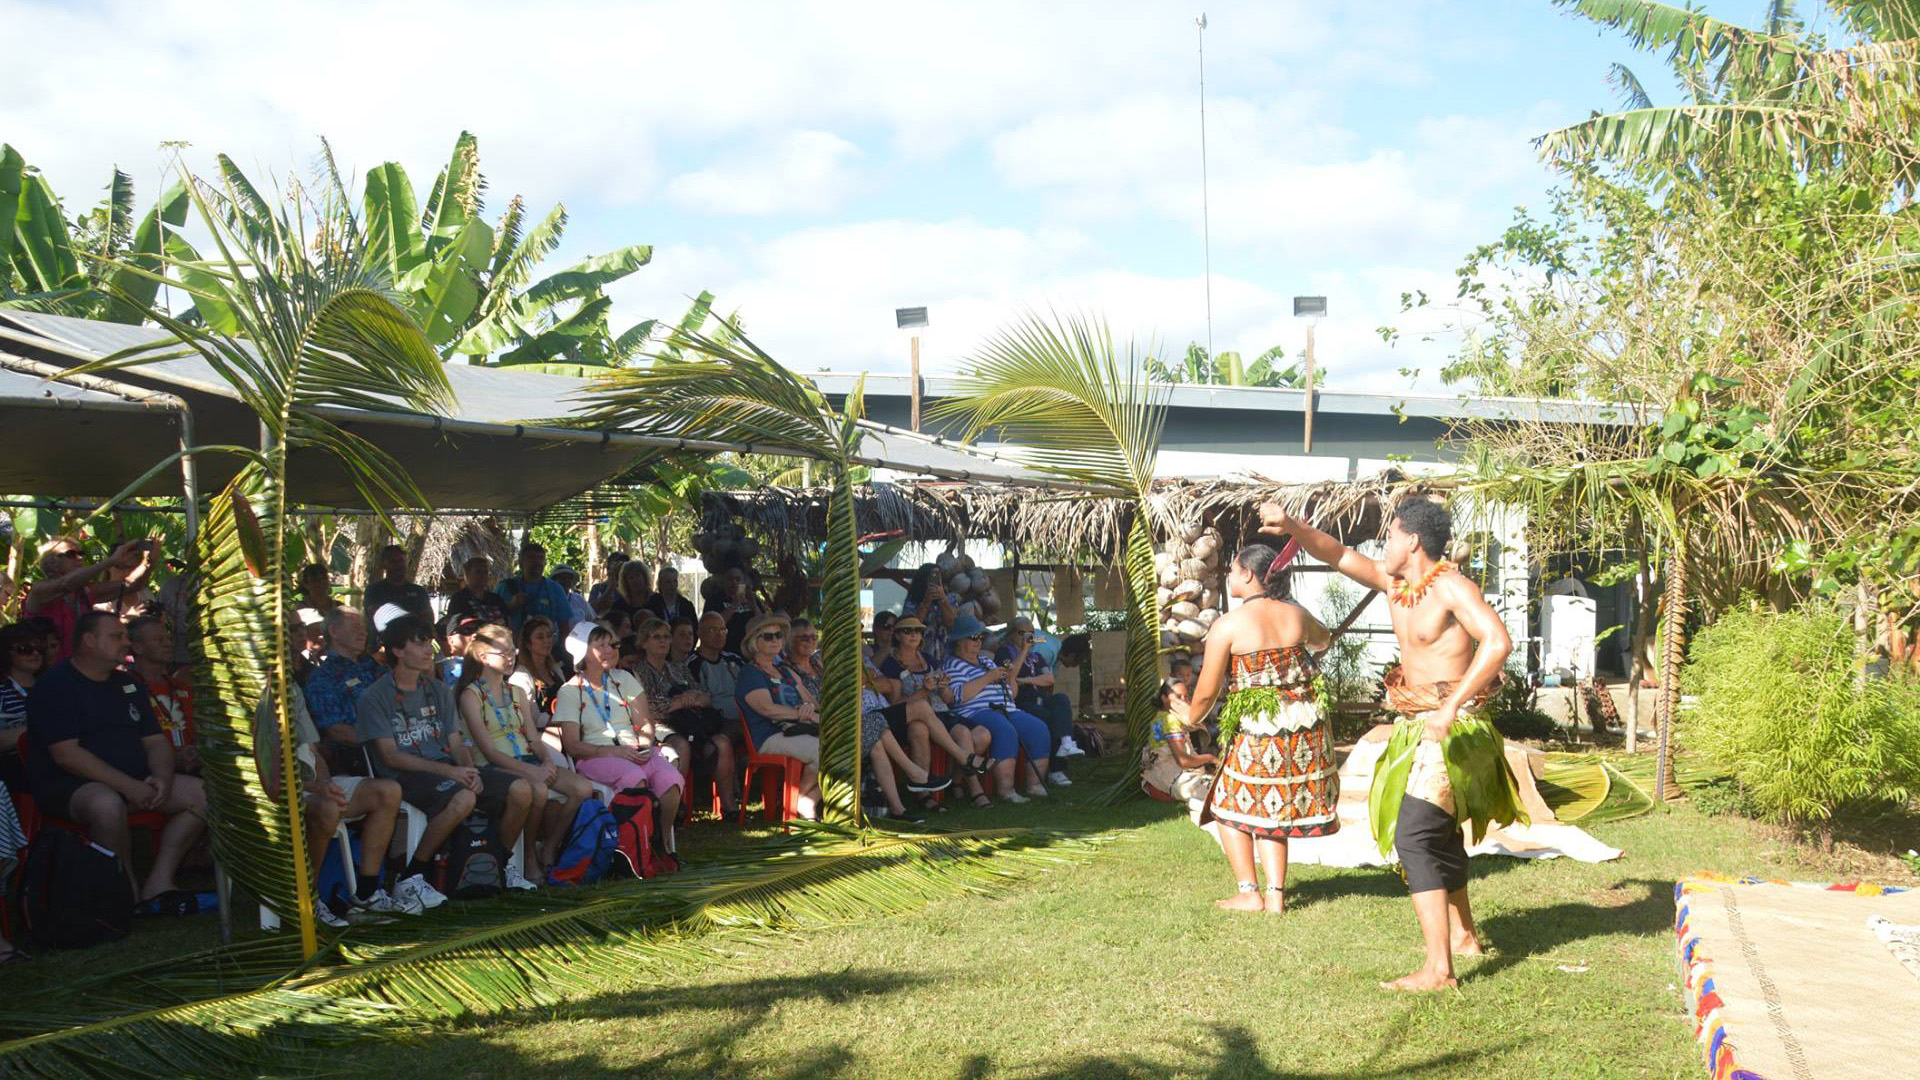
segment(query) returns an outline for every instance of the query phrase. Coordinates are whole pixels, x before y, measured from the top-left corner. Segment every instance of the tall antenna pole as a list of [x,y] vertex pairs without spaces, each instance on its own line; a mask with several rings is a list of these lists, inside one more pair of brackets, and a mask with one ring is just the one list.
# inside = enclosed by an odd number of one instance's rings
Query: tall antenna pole
[[1204,53],[1204,33],[1208,25],[1206,15],[1202,12],[1196,19],[1198,44],[1200,104],[1200,126],[1203,190],[1203,248],[1205,263],[1205,282],[1207,349],[1209,362],[1214,355],[1213,322],[1211,303],[1210,226],[1210,212],[1208,188],[1206,126],[1205,122]]

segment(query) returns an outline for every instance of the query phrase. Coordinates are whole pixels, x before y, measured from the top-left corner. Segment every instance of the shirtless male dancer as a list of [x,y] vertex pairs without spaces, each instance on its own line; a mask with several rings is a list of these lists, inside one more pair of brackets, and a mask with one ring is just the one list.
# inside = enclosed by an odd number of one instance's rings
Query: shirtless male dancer
[[1509,633],[1476,584],[1443,558],[1451,536],[1451,517],[1444,505],[1425,499],[1410,499],[1397,508],[1387,530],[1384,554],[1378,560],[1363,555],[1268,502],[1261,509],[1261,533],[1292,536],[1306,552],[1364,586],[1387,593],[1393,628],[1401,649],[1400,666],[1386,677],[1389,703],[1401,714],[1425,725],[1398,818],[1393,845],[1405,870],[1425,948],[1425,963],[1416,972],[1380,985],[1388,989],[1418,991],[1454,986],[1453,954],[1478,955],[1482,950],[1473,922],[1467,892],[1467,859],[1441,748],[1458,717],[1483,703],[1500,681],[1511,646]]

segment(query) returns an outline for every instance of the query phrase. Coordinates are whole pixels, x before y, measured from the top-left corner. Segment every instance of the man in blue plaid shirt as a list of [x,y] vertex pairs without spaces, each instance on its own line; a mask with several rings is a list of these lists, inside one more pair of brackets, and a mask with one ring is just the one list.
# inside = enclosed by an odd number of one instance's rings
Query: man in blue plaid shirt
[[336,775],[365,775],[365,765],[358,751],[357,705],[360,695],[387,671],[366,652],[367,628],[361,613],[345,606],[333,608],[326,616],[330,647],[308,678],[304,693],[310,715],[321,736],[321,745],[326,748],[329,768]]

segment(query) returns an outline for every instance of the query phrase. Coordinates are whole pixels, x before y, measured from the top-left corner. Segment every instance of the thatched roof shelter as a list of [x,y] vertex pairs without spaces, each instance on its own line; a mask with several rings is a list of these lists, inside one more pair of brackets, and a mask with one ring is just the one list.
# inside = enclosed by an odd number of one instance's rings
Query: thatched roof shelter
[[[1131,499],[1015,488],[991,484],[913,481],[871,483],[856,490],[857,522],[862,535],[894,535],[919,542],[955,545],[965,540],[987,540],[1012,547],[1028,558],[1116,560],[1136,509]],[[1289,484],[1261,477],[1196,481],[1168,479],[1157,482],[1147,506],[1159,534],[1194,524],[1213,525],[1229,538],[1248,538],[1257,526],[1259,505],[1272,499],[1351,544],[1379,537],[1391,508],[1401,499],[1431,491],[1437,487],[1391,470],[1363,480]],[[715,533],[737,523],[782,551],[824,533],[828,492],[818,488],[768,487],[754,490],[707,492],[703,497],[702,530]]]

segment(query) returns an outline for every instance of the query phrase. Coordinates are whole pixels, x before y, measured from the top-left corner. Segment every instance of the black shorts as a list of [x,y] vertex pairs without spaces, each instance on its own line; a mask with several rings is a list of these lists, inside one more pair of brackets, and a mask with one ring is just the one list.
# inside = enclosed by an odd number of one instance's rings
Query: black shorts
[[[90,783],[98,783],[63,772],[60,772],[31,787],[39,811],[42,815],[75,820],[70,801],[80,788]],[[147,774],[143,773],[133,779],[145,781]],[[138,812],[136,808],[128,806],[129,813]]]
[[[397,772],[393,778],[401,787],[403,801],[419,809],[431,818],[439,815],[462,787],[457,780],[423,772]],[[489,765],[478,767],[482,789],[476,796],[476,807],[490,817],[497,819],[503,811],[510,786],[519,777],[504,768]]]
[[895,738],[903,747],[908,744],[909,734],[908,705],[904,701],[880,710]]
[[1460,824],[1455,817],[1423,799],[1407,794],[1402,801],[1395,831],[1394,847],[1402,865],[1410,891],[1416,893],[1439,889],[1450,893],[1465,888],[1468,878],[1468,860]]

